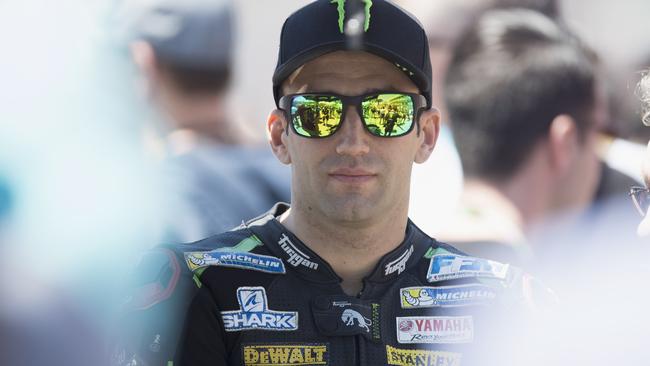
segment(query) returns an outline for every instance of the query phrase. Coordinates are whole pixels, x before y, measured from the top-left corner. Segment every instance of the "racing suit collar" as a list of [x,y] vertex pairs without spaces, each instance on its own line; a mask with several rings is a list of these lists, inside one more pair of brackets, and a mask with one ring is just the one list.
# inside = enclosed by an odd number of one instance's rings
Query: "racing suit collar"
[[409,219],[407,224],[405,237],[401,244],[396,248],[382,257],[370,275],[365,279],[372,282],[383,282],[388,281],[398,276],[405,271],[416,265],[430,247],[436,242],[425,234]]
[[[343,280],[336,274],[329,264],[314,252],[276,219],[290,207],[285,203],[278,203],[267,213],[247,223],[247,227],[266,245],[273,254],[283,259],[288,268],[295,270],[300,276],[309,281],[320,283],[339,283]],[[420,259],[435,242],[414,225],[412,221],[408,220],[405,237],[398,247],[382,257],[374,269],[364,280],[372,282],[383,282],[395,278],[408,269],[416,265]]]
[[339,284],[342,280],[333,270],[331,266],[310,249],[276,219],[289,209],[289,204],[279,202],[273,208],[265,214],[245,224],[267,247],[274,255],[282,259],[285,263],[287,268],[295,270],[299,276],[311,282],[326,284]]

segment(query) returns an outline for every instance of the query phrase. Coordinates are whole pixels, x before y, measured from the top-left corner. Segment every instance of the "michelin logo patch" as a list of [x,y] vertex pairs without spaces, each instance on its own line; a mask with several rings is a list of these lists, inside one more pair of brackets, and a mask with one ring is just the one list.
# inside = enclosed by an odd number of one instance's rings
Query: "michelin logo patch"
[[438,255],[434,255],[431,259],[427,275],[427,281],[432,282],[462,278],[477,277],[504,280],[508,274],[509,265],[490,260],[459,255],[453,254],[442,254]]
[[410,287],[400,289],[400,301],[402,309],[463,306],[486,305],[491,303],[495,299],[497,294],[495,290],[488,286],[477,284],[472,284],[468,285],[431,287]]
[[199,268],[210,266],[218,266],[240,268],[253,270],[270,273],[276,273],[281,274],[285,273],[285,268],[283,262],[278,258],[270,256],[242,252],[224,251],[217,250],[208,252],[188,252],[184,254],[187,265],[193,271]]
[[387,359],[388,365],[407,366],[460,366],[462,354],[453,352],[441,351],[410,349],[403,349],[397,348],[387,345],[386,347]]
[[328,345],[321,343],[288,344],[278,343],[269,343],[265,344],[244,345],[243,349],[243,358],[245,366],[269,366],[292,365],[329,365],[329,360]]
[[268,309],[268,303],[264,287],[239,287],[237,290],[237,297],[241,310],[231,311],[222,311],[221,313],[225,331],[230,332],[258,329],[274,331],[292,331],[298,329],[298,313],[287,311],[274,311]]

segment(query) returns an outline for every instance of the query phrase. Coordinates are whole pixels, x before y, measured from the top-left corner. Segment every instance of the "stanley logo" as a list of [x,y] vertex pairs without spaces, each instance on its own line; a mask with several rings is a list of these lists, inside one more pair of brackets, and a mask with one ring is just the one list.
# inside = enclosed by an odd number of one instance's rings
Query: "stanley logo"
[[269,366],[292,365],[329,365],[329,356],[326,344],[281,344],[279,345],[248,345],[244,347],[243,352],[244,362],[245,366]]
[[442,351],[421,350],[413,349],[401,349],[392,347],[387,345],[386,348],[388,365],[409,366],[459,366],[460,364],[462,354],[458,353]]

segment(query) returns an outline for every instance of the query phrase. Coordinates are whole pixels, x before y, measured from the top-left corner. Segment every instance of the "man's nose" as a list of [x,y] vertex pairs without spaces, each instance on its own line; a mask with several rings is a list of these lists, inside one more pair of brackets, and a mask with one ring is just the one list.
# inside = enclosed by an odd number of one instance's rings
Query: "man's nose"
[[338,132],[334,135],[338,140],[336,148],[336,152],[341,155],[357,156],[369,153],[369,140],[371,137],[362,124],[361,118],[355,107],[349,106],[345,112],[344,120]]

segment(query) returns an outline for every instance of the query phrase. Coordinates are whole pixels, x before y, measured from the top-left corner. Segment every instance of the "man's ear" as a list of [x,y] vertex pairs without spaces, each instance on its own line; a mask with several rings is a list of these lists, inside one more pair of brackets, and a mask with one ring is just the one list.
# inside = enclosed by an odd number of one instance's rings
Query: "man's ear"
[[288,137],[287,130],[288,126],[284,112],[278,109],[274,109],[270,114],[267,120],[267,131],[270,145],[272,150],[278,159],[280,161],[285,164],[291,164],[291,159],[287,144]]
[[434,148],[439,135],[441,118],[438,109],[432,108],[421,113],[419,121],[419,134],[418,139],[421,141],[413,161],[420,164],[427,160],[431,154]]
[[571,168],[572,163],[579,151],[579,141],[577,128],[574,119],[568,115],[563,114],[555,117],[551,123],[549,128],[548,139],[549,152],[551,168],[559,174],[563,174]]

